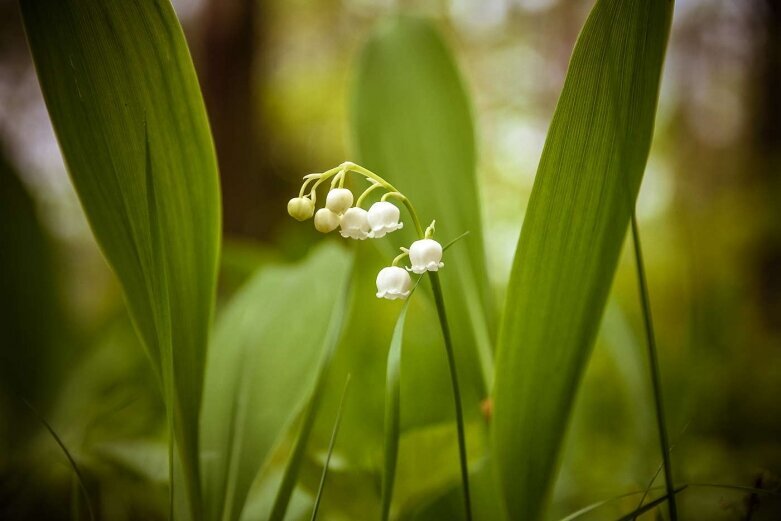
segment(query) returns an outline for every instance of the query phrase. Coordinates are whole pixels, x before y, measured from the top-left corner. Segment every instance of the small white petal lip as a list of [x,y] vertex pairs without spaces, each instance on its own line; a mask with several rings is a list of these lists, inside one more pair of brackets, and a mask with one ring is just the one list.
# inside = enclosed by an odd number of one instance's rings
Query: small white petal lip
[[325,207],[336,214],[343,214],[353,205],[353,195],[350,190],[343,188],[337,188],[329,191],[327,195]]
[[413,242],[409,249],[409,258],[412,265],[410,270],[417,274],[421,274],[427,271],[437,271],[445,265],[441,260],[443,252],[442,246],[436,241],[432,239],[423,239]]
[[400,209],[388,201],[380,201],[373,204],[368,211],[368,221],[371,228],[371,235],[374,239],[383,237],[387,234],[402,228],[404,223],[399,223],[400,213]]
[[376,297],[390,300],[405,299],[410,295],[412,287],[412,281],[410,275],[405,269],[396,266],[384,267],[378,274],[376,280],[377,290]]
[[314,226],[319,232],[326,233],[332,232],[334,230],[339,227],[341,219],[339,215],[326,208],[321,208],[315,213],[314,220]]
[[287,207],[288,213],[294,218],[299,221],[303,221],[311,218],[314,212],[314,204],[312,200],[306,197],[297,197],[289,200]]
[[354,207],[349,209],[341,216],[340,231],[341,237],[363,240],[369,237],[371,230],[368,221],[368,212],[362,208]]

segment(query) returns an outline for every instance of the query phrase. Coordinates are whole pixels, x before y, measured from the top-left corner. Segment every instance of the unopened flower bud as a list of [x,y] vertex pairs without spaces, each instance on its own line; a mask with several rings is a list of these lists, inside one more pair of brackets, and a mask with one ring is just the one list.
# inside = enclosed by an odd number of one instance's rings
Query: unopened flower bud
[[368,221],[371,228],[371,233],[373,238],[381,238],[387,234],[403,227],[403,223],[399,223],[400,209],[391,203],[384,201],[380,201],[373,204],[368,211]]
[[384,267],[378,274],[376,279],[377,291],[376,297],[392,300],[401,299],[405,299],[409,296],[412,286],[411,276],[402,268],[396,266]]
[[299,221],[303,221],[311,218],[314,212],[314,204],[311,199],[304,197],[298,197],[290,200],[287,205],[288,213],[294,218]]
[[367,211],[361,208],[355,207],[350,208],[342,215],[340,225],[341,228],[340,233],[344,238],[349,238],[363,240],[369,237],[370,229],[367,216]]
[[351,207],[353,203],[353,195],[350,190],[343,188],[337,188],[329,191],[327,195],[325,207],[334,213],[339,214],[343,214],[347,209]]
[[421,274],[427,271],[437,271],[445,265],[441,260],[443,252],[442,246],[436,241],[432,239],[423,239],[414,242],[409,249],[409,258],[412,265],[411,270],[417,274]]
[[339,227],[340,221],[340,216],[326,208],[321,208],[315,213],[314,220],[314,225],[317,230],[323,233],[329,233]]

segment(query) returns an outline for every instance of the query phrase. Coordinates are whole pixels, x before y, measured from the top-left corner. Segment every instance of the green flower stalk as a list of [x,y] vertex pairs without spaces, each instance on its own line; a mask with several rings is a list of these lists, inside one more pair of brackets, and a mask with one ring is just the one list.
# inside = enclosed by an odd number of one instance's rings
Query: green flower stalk
[[[317,230],[324,233],[330,233],[338,228],[342,237],[356,240],[379,239],[403,227],[404,223],[400,221],[400,210],[389,199],[396,199],[405,206],[419,238],[407,248],[402,247],[401,252],[390,265],[381,269],[376,278],[377,297],[391,300],[406,299],[411,293],[413,286],[410,272],[423,276],[430,272],[432,289],[442,332],[449,366],[455,406],[460,465],[466,515],[468,521],[472,520],[463,414],[454,353],[438,271],[444,267],[442,260],[444,250],[441,244],[434,239],[435,221],[424,230],[413,205],[405,195],[384,179],[370,170],[351,162],[346,162],[330,170],[305,176],[298,197],[291,199],[288,204],[288,213],[297,220],[304,221],[314,216],[314,225]],[[363,177],[371,184],[355,200],[352,192],[344,187],[345,177],[352,172]],[[329,180],[331,181],[324,208],[315,211],[318,187]],[[367,210],[361,207],[368,195],[377,190],[386,192]],[[398,265],[405,259],[409,260],[410,267],[402,267]]]

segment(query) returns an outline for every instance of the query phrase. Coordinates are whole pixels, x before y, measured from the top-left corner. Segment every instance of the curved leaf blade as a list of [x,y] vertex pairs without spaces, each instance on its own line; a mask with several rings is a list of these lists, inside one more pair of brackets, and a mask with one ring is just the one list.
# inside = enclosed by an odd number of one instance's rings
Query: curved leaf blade
[[251,484],[276,445],[306,404],[316,385],[320,367],[329,359],[333,340],[328,334],[335,315],[344,313],[344,303],[351,266],[350,257],[343,249],[332,244],[323,244],[303,262],[293,266],[275,265],[264,266],[232,300],[218,320],[209,357],[201,425],[205,518],[212,520],[237,520],[241,515]]
[[499,339],[496,366],[493,450],[505,506],[511,519],[539,519],[554,476],[559,451],[576,390],[596,334],[646,162],[651,140],[661,72],[673,6],[671,0],[599,0],[584,26],[572,56],[567,78],[548,134],[515,257]]
[[197,438],[204,369],[213,306],[220,235],[220,204],[216,159],[202,97],[183,33],[168,0],[107,2],[100,0],[22,0],[20,4],[27,34],[44,97],[68,170],[97,240],[122,285],[131,313],[164,388],[176,449],[175,456],[181,466],[191,516],[198,518],[200,511]]
[[[437,220],[438,237],[453,237],[469,230],[465,247],[448,252],[445,261],[447,269],[442,272],[443,283],[452,298],[449,303],[460,373],[468,410],[477,416],[479,400],[485,397],[493,372],[493,306],[489,295],[476,176],[476,148],[469,100],[453,57],[433,24],[423,19],[399,16],[387,19],[377,27],[365,45],[358,63],[352,94],[351,128],[360,162],[392,182],[413,201],[425,226],[433,219]],[[399,232],[407,245],[412,242],[414,230],[410,226]]]
[[[348,297],[348,291],[344,291],[342,297],[337,303],[324,342],[324,355],[321,361],[313,388],[308,398],[306,407],[304,411],[302,424],[298,432],[279,484],[269,517],[269,521],[283,521],[286,516],[302,466],[306,452],[326,390],[334,352],[343,333]],[[351,281],[347,281],[348,289]],[[350,372],[347,379],[351,379]]]

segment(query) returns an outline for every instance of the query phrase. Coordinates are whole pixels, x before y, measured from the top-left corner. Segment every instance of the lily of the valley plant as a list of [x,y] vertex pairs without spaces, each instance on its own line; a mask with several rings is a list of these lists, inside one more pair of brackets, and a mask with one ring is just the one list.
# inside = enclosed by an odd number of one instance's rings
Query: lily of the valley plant
[[[452,386],[454,394],[462,481],[467,521],[471,521],[471,509],[462,407],[451,338],[445,310],[441,286],[437,272],[444,267],[442,245],[433,238],[435,231],[435,220],[424,230],[410,200],[390,183],[370,170],[351,162],[345,162],[325,172],[306,175],[298,196],[288,202],[288,213],[297,220],[304,221],[314,217],[315,228],[320,232],[329,233],[339,228],[341,237],[360,240],[381,238],[403,227],[399,208],[388,200],[396,199],[406,207],[419,238],[408,247],[400,247],[401,254],[394,258],[391,265],[381,269],[376,277],[377,297],[392,300],[409,298],[414,286],[409,272],[422,275],[429,272],[448,359]],[[346,176],[355,172],[371,184],[355,200],[352,192],[344,187]],[[326,196],[325,206],[315,211],[317,200],[317,189],[330,179],[330,188]],[[377,190],[385,191],[378,202],[373,203],[367,211],[363,205],[369,195]],[[410,267],[398,266],[405,258],[409,260]]]

